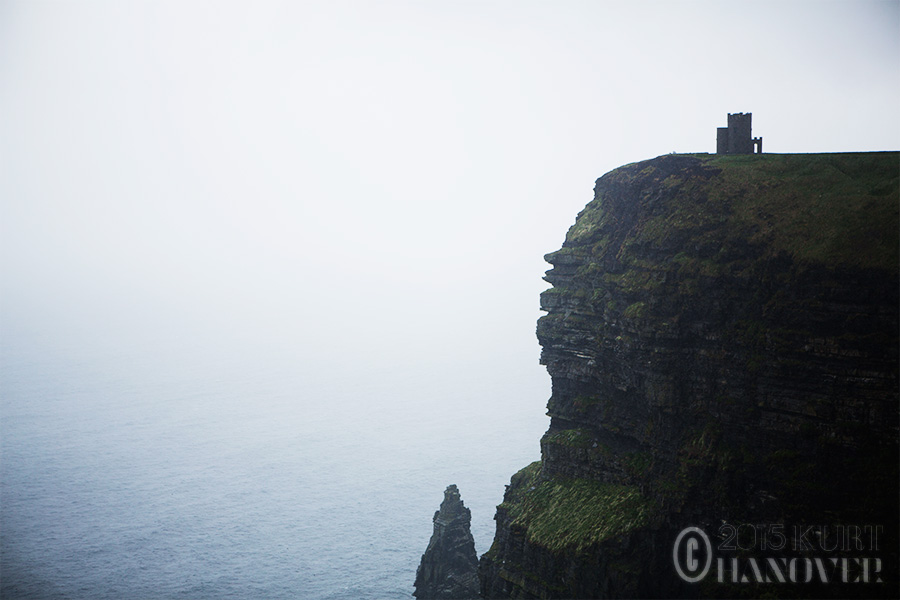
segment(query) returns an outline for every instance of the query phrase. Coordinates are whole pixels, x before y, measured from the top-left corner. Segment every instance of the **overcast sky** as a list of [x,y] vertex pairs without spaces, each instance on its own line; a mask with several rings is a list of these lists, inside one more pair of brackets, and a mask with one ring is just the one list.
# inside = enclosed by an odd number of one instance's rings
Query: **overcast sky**
[[413,363],[426,357],[537,361],[534,331],[545,254],[558,248],[579,210],[591,199],[595,179],[615,166],[672,152],[714,152],[716,127],[725,125],[727,112],[752,112],[754,129],[769,153],[898,150],[900,81],[900,3],[863,1],[693,2],[510,1],[132,2],[5,0],[0,5],[0,318],[7,352],[28,340],[55,345],[181,339],[208,345],[268,346],[299,360]]

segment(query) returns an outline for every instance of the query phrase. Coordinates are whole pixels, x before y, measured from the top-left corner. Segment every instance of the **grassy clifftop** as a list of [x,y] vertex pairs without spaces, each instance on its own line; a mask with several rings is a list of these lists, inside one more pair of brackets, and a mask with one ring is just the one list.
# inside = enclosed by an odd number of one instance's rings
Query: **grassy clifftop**
[[[655,180],[661,189],[678,192],[666,196],[678,203],[658,207],[632,230],[629,244],[684,245],[708,250],[706,259],[727,263],[729,248],[750,244],[765,249],[764,254],[772,256],[784,251],[796,261],[861,267],[890,268],[896,264],[900,233],[898,229],[898,176],[900,172],[900,152],[875,153],[805,154],[774,154],[729,156],[707,155],[677,155],[622,167],[606,175],[619,186],[627,186],[638,180]],[[566,237],[566,246],[580,246],[587,242],[602,242],[598,233],[620,224],[608,222],[611,216],[599,197],[581,213]],[[690,167],[680,159],[692,158]]]

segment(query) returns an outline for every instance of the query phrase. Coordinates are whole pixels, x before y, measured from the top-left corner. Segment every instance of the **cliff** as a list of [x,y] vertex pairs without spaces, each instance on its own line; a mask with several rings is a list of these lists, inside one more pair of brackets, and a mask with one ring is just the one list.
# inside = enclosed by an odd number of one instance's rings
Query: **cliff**
[[[898,325],[898,153],[721,156],[669,155],[619,168],[597,180],[594,199],[578,216],[561,249],[545,256],[553,267],[544,277],[553,287],[542,294],[537,334],[553,386],[547,409],[552,423],[541,441],[542,459],[514,475],[496,514],[497,536],[480,563],[481,591],[486,598],[723,597],[897,597],[898,593]],[[710,541],[710,572],[679,575],[674,565],[696,566],[675,552],[677,535],[687,527],[699,527]],[[828,540],[843,535],[837,547]]]
[[443,500],[433,519],[434,527],[432,536],[417,570],[414,596],[419,600],[462,600],[478,598],[479,588],[477,572],[478,560],[474,545],[474,539],[470,531],[471,513],[464,505],[456,485],[449,485],[445,491]]

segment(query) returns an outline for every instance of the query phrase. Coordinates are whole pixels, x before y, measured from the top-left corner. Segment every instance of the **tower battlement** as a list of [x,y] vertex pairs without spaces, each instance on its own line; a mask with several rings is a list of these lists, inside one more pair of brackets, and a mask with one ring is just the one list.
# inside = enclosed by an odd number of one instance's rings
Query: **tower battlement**
[[751,129],[752,113],[728,113],[727,118],[728,126],[717,128],[717,154],[751,154],[755,152],[762,153],[762,137],[752,138]]

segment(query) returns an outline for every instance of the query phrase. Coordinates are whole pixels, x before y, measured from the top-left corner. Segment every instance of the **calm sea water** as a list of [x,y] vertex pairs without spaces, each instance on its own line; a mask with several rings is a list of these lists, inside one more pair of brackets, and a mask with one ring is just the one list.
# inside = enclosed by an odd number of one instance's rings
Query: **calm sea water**
[[472,513],[477,552],[486,551],[493,535],[493,514],[511,474],[539,456],[538,439],[548,424],[544,411],[550,380],[536,362],[537,350],[526,360],[398,363],[382,368],[335,362],[313,366],[247,353],[196,352],[173,355],[162,348],[57,352],[4,340],[2,359],[0,421],[0,583],[3,598],[296,598],[319,599],[410,598],[417,564],[432,532],[431,520],[447,484],[456,483]]

